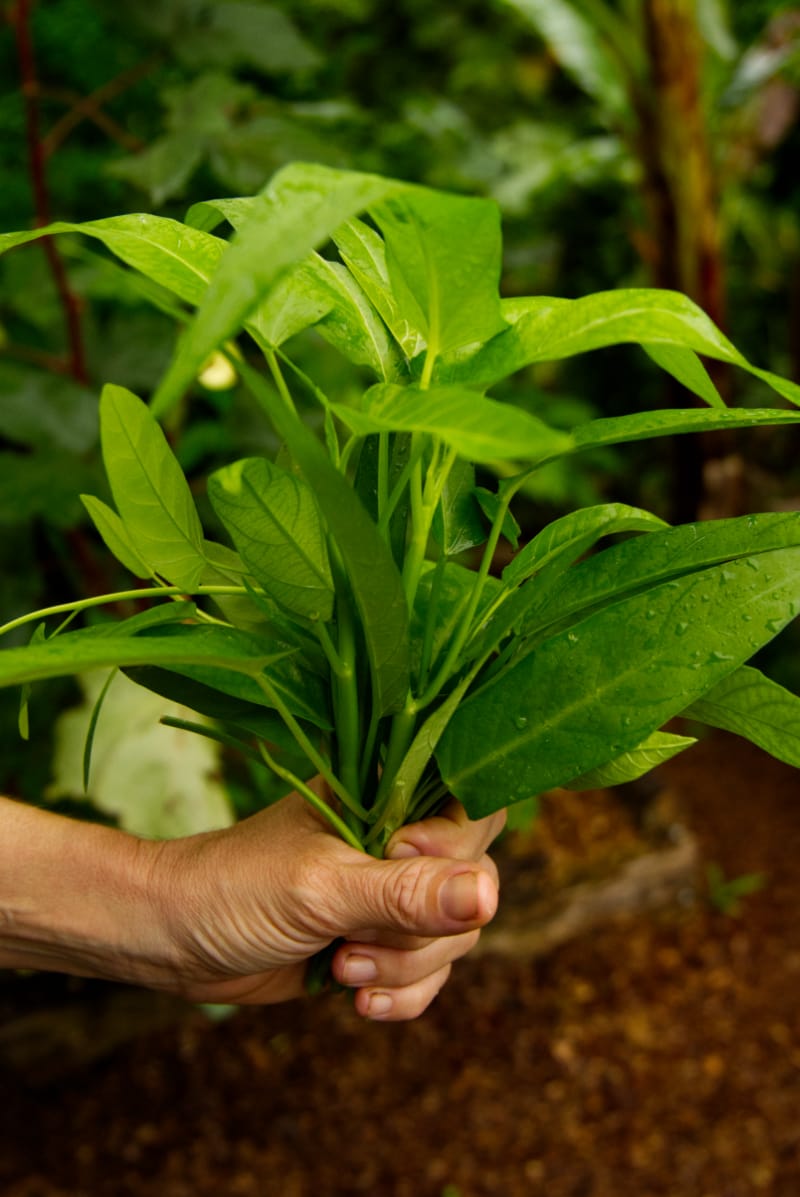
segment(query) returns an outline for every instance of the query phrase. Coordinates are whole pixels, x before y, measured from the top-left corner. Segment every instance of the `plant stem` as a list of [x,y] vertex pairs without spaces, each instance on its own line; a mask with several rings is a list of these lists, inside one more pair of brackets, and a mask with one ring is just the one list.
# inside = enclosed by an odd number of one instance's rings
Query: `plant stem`
[[[155,597],[186,597],[187,593],[185,587],[163,586],[140,588],[94,596],[88,598],[55,605],[25,614],[0,626],[0,636],[27,623],[50,616],[70,612],[76,614],[83,610],[121,601]],[[245,596],[248,592],[244,586],[205,585],[196,587],[192,592],[193,595],[208,596]]]
[[265,764],[279,777],[286,782],[312,805],[324,818],[328,820],[342,838],[352,847],[361,852],[365,851],[362,843],[346,824],[328,804],[311,790],[309,786],[289,770],[278,764],[266,748],[263,743],[259,743],[259,748]]
[[523,475],[506,486],[497,510],[472,591],[458,629],[452,640],[446,656],[433,680],[418,700],[418,705],[422,710],[437,696],[441,688],[450,676],[461,652],[467,641],[500,536],[504,520],[512,498],[525,479]]
[[[31,0],[17,0],[11,19],[15,26],[22,92],[24,104],[30,180],[33,192],[37,227],[43,227],[51,223],[49,196],[45,171],[45,157],[39,119],[39,98],[40,90],[30,26]],[[70,374],[78,382],[86,384],[89,380],[84,351],[80,300],[71,289],[61,256],[52,238],[43,238],[42,245],[64,315],[69,347]]]
[[[361,718],[358,687],[356,631],[345,572],[335,545],[331,540],[330,549],[336,577],[338,646],[338,655],[343,667],[334,684],[334,717],[337,735],[338,755],[338,766],[343,784],[351,794],[360,794],[359,770],[361,739]],[[362,805],[360,811],[366,813]]]
[[327,762],[308,737],[275,688],[263,674],[256,674],[254,680],[280,715],[299,746],[346,808],[360,819],[366,819],[368,814],[355,797],[351,795],[342,783],[335,775]]
[[285,405],[292,414],[296,415],[296,409],[292,398],[279,364],[274,350],[267,350],[265,353],[266,360],[276,387]]

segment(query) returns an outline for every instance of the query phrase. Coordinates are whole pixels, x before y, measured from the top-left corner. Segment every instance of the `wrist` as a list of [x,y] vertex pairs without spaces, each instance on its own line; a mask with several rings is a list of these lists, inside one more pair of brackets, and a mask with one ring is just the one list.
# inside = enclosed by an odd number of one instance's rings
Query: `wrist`
[[171,873],[160,865],[165,844],[141,840],[120,830],[77,821],[8,800],[0,800],[1,831],[0,860],[0,967],[42,969],[135,983],[157,988],[177,989],[180,970],[180,952],[170,919]]

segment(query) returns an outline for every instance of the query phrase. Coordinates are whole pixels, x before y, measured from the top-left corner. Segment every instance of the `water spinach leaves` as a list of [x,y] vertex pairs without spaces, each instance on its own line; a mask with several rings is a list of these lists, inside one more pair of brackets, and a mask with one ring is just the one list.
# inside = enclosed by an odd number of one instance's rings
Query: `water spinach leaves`
[[[686,296],[625,288],[576,300],[500,297],[501,229],[494,204],[374,176],[297,163],[280,171],[260,195],[195,205],[185,223],[142,215],[1,235],[0,252],[39,236],[67,233],[99,238],[123,263],[174,296],[187,324],[176,355],[150,404],[110,383],[100,400],[102,451],[114,508],[89,495],[83,502],[108,548],[137,580],[127,592],[154,604],[134,620],[62,630],[67,621],[121,596],[83,596],[7,621],[0,633],[12,633],[29,622],[38,629],[27,646],[0,648],[0,684],[29,687],[33,682],[95,666],[124,669],[138,683],[216,720],[219,735],[305,793],[349,842],[379,855],[393,831],[456,794],[475,817],[564,784],[577,789],[631,780],[694,742],[663,729],[675,715],[735,731],[797,765],[800,700],[745,663],[800,611],[800,513],[772,513],[670,528],[648,511],[612,501],[566,514],[519,547],[514,497],[544,464],[589,450],[667,435],[783,424],[786,436],[800,435],[800,388],[748,362]],[[596,419],[565,432],[491,393],[496,384],[529,365],[624,342],[636,344],[706,405]],[[227,463],[208,479],[208,497],[230,543],[207,538],[187,481],[158,422],[181,397],[213,351],[226,352],[283,445],[278,462],[255,456]],[[312,327],[352,364],[352,386],[329,396],[292,361],[292,337]],[[755,375],[781,398],[774,408],[726,408],[698,355],[720,360]],[[317,772],[329,782],[329,803],[304,785]],[[513,553],[498,576],[492,569],[501,537]],[[475,465],[502,478],[494,487],[476,486]],[[309,395],[320,408],[313,423],[305,417]]]

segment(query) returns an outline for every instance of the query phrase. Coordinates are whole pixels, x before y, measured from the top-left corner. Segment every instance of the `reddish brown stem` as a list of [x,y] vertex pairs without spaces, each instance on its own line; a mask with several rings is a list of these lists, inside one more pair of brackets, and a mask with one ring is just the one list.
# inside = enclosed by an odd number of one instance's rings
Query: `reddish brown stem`
[[[50,223],[50,208],[39,119],[39,87],[30,24],[31,0],[17,0],[14,17],[21,86],[24,99],[29,172],[33,194],[36,225],[42,227]],[[70,376],[85,384],[88,380],[83,343],[80,300],[71,289],[63,261],[52,239],[44,238],[42,245],[64,314],[69,347]]]

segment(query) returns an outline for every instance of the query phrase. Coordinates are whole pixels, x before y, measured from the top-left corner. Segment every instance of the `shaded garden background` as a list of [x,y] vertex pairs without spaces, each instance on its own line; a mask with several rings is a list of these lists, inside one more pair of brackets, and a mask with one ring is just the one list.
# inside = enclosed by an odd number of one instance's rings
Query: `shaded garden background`
[[[493,196],[502,207],[507,248],[503,292],[571,297],[616,286],[659,285],[686,291],[704,307],[752,361],[800,381],[800,7],[752,0],[476,0],[431,4],[425,0],[294,0],[251,2],[56,0],[9,0],[0,29],[0,230],[142,210],[180,217],[197,199],[256,192],[283,163],[299,158],[384,173],[454,190]],[[161,296],[75,237],[0,258],[0,591],[5,618],[62,595],[116,589],[121,580],[85,519],[78,491],[104,492],[97,445],[96,395],[110,379],[146,396],[162,373],[179,332]],[[545,471],[528,499],[526,535],[576,503],[618,498],[678,519],[798,505],[800,471],[790,437],[764,430],[729,438],[683,439],[669,455],[659,442],[607,453]],[[564,426],[643,405],[689,404],[633,349],[616,349],[526,371],[504,395]],[[198,483],[221,462],[269,443],[257,415],[236,388],[218,390],[206,376],[169,430],[181,462]],[[57,713],[80,697],[72,681],[37,690],[29,743],[14,738],[17,696],[0,692],[3,739],[0,790],[38,802],[52,779],[51,745]],[[789,632],[760,665],[796,690],[800,684],[800,650]],[[296,351],[323,363],[330,392],[349,385],[349,375],[330,348],[311,332]],[[245,814],[264,798],[260,781],[231,767],[226,779],[233,806]],[[732,402],[759,405],[759,382],[719,372],[714,380]],[[98,817],[77,791],[62,809]]]

